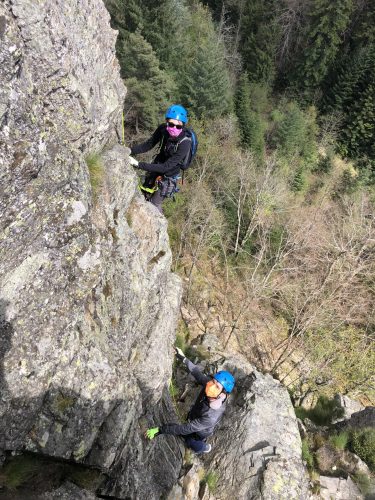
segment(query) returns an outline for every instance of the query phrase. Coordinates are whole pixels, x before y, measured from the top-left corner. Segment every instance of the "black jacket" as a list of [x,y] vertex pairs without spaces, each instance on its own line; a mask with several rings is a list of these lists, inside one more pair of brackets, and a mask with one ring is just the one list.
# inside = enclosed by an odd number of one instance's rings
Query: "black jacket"
[[[226,401],[223,401],[222,405],[217,410],[210,407],[209,402],[205,394],[205,388],[203,388],[193,406],[189,411],[188,422],[184,424],[177,424],[173,423],[164,425],[159,428],[159,433],[164,434],[183,435],[196,434],[198,438],[203,439],[213,434],[215,428],[221,419],[225,411]],[[184,362],[198,383],[204,386],[211,380],[211,378],[203,374],[196,365],[186,358],[185,358]]]
[[147,141],[141,144],[132,146],[131,151],[131,155],[135,155],[140,153],[144,153],[154,148],[157,144],[161,144],[161,149],[155,158],[153,163],[139,162],[139,168],[149,172],[153,172],[160,175],[174,176],[178,175],[186,157],[189,152],[191,144],[191,139],[182,140],[187,136],[184,128],[181,134],[176,138],[171,137],[166,130],[166,124],[161,124]]

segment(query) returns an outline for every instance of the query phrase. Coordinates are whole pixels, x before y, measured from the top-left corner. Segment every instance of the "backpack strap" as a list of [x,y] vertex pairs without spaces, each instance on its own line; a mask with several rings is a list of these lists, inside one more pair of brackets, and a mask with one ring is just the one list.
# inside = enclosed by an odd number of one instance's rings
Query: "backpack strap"
[[[192,138],[189,136],[185,136],[185,137],[181,139],[182,140],[178,142],[175,147],[175,152],[177,152],[178,146],[183,142],[186,140],[192,142]],[[184,168],[187,164],[189,160],[190,154],[190,150],[189,150],[183,162],[183,164]]]

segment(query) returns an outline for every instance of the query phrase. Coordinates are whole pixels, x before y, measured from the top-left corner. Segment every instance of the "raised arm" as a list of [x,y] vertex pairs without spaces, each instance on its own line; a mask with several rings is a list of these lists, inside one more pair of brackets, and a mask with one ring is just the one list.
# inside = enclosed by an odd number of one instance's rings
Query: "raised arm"
[[187,358],[185,357],[183,361],[184,363],[187,367],[189,371],[193,376],[198,383],[204,386],[211,380],[211,378],[203,373],[198,367]]

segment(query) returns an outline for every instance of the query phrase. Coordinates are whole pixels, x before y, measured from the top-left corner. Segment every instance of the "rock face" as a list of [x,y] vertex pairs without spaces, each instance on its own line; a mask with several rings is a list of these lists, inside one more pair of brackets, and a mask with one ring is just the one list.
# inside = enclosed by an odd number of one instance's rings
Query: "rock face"
[[361,500],[364,498],[358,488],[349,476],[348,479],[328,477],[324,476],[320,476],[320,498],[324,500],[329,500],[333,499],[338,500]]
[[[125,148],[114,145],[125,91],[120,78],[114,51],[116,33],[110,29],[108,15],[101,0],[7,0],[0,5],[0,166],[1,261],[0,315],[1,335],[0,358],[0,450],[26,450],[99,467],[110,476],[102,494],[134,498],[158,498],[173,486],[180,468],[181,452],[176,440],[163,450],[158,443],[148,444],[141,438],[145,426],[162,421],[173,412],[165,386],[171,375],[171,353],[180,297],[180,282],[170,271],[171,259],[166,220],[142,200],[137,189],[136,177],[127,163]],[[85,161],[90,156],[91,173]]]
[[375,407],[371,407],[369,406],[362,410],[352,413],[348,420],[341,421],[336,424],[336,428],[342,429],[347,427],[351,427],[359,429],[360,428],[364,428],[368,427],[375,428]]
[[365,407],[360,403],[359,402],[352,399],[347,396],[339,394],[336,394],[334,399],[343,410],[344,411],[343,416],[339,419],[337,420],[346,420],[350,418],[352,414],[364,410]]

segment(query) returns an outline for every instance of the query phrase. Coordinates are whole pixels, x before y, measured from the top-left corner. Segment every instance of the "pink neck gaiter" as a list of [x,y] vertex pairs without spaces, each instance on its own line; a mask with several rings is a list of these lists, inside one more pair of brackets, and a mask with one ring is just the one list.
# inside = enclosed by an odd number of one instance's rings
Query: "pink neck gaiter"
[[174,127],[172,128],[167,126],[167,130],[170,136],[173,137],[177,137],[182,133],[183,129],[178,129]]

